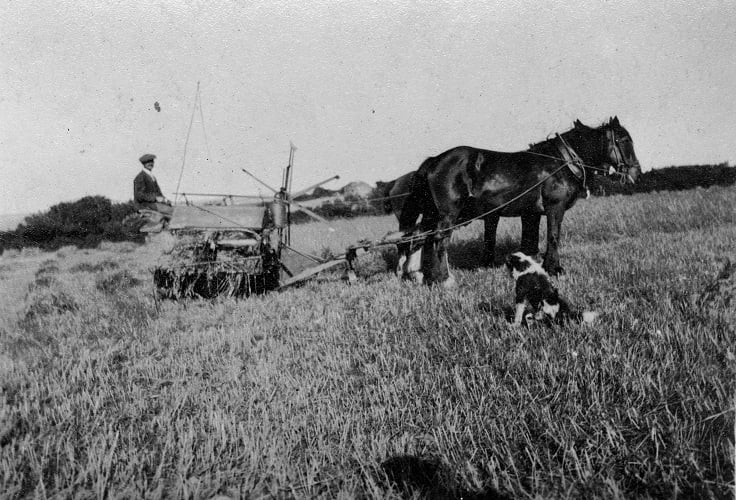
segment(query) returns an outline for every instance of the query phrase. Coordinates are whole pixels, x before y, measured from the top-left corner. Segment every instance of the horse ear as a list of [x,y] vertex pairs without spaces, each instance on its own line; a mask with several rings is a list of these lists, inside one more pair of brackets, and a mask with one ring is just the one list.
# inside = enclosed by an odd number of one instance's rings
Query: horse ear
[[612,124],[616,126],[620,126],[620,124],[617,116],[614,116],[612,120]]
[[577,130],[577,128],[581,128],[582,124],[579,119],[576,119],[574,122],[574,126]]

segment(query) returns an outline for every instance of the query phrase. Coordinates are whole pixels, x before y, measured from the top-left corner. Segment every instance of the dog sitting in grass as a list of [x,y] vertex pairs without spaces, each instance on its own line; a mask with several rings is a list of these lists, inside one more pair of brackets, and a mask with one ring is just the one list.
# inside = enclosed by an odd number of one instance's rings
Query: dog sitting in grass
[[575,320],[590,323],[597,317],[597,313],[588,311],[580,313],[573,312],[569,302],[562,297],[552,283],[549,276],[539,263],[529,256],[521,252],[516,252],[507,258],[506,265],[512,277],[515,281],[515,304],[514,325],[519,327],[523,324],[530,325],[537,322],[545,324],[555,323],[560,324],[567,320]]

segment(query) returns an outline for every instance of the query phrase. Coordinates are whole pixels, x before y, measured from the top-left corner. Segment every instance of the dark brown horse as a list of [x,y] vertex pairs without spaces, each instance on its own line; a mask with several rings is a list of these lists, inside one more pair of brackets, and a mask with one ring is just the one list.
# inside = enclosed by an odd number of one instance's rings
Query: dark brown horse
[[[377,181],[377,190],[384,201],[384,212],[393,213],[401,224],[401,216],[404,204],[411,193],[413,182],[414,170],[394,180],[387,182]],[[485,229],[490,232],[488,237],[483,237],[485,242],[482,261],[482,265],[494,265],[495,232],[498,222],[498,216],[492,214],[484,217]],[[400,252],[396,273],[401,276],[409,271],[406,270],[415,266],[418,271],[420,252],[414,255],[410,252]],[[399,230],[405,232],[416,226],[418,221],[414,219],[410,225],[405,227],[400,225]],[[406,259],[411,255],[416,259],[413,264]]]
[[[510,153],[493,151],[464,146],[456,147],[425,161],[414,175],[411,192],[401,212],[400,227],[406,230],[415,226],[420,214],[423,218],[414,232],[433,232],[424,241],[421,250],[421,272],[426,283],[441,283],[445,286],[452,286],[455,280],[450,273],[446,255],[447,241],[454,227],[482,217],[485,221],[485,262],[493,263],[496,228],[500,217],[522,217],[521,251],[529,255],[538,254],[540,217],[547,215],[547,245],[543,266],[551,275],[563,272],[559,259],[560,228],[564,214],[587,189],[586,179],[595,172],[602,171],[618,176],[624,181],[633,183],[641,172],[630,135],[615,117],[595,129],[576,121],[573,129],[531,146],[528,150]],[[419,249],[403,244],[399,250],[406,257]],[[404,270],[410,273],[419,271],[415,268]]]
[[375,190],[376,196],[380,198],[383,202],[383,209],[385,213],[394,213],[400,222],[400,215],[402,211],[403,205],[411,192],[414,172],[413,171],[387,182],[377,181]]

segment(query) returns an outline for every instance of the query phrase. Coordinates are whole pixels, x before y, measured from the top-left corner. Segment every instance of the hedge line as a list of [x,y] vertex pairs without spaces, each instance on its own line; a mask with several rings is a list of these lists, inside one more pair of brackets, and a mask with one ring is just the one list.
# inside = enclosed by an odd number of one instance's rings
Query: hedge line
[[[29,247],[36,247],[46,250],[55,250],[66,245],[73,245],[83,248],[95,247],[102,241],[141,241],[141,234],[123,224],[124,219],[136,211],[133,202],[113,203],[103,196],[88,196],[76,201],[62,203],[52,206],[48,211],[29,216],[13,231],[0,233],[0,253],[6,249]],[[589,176],[589,186],[593,195],[602,196],[641,193],[656,191],[681,190],[718,185],[724,186],[736,184],[736,169],[727,163],[715,165],[698,165],[662,168],[644,173],[635,185],[622,185],[605,176]],[[381,215],[385,213],[385,202],[356,199],[330,202],[311,210],[327,219],[346,218],[370,215]],[[312,217],[296,209],[292,215],[292,223],[312,222]],[[386,194],[375,190],[371,198],[382,198]]]

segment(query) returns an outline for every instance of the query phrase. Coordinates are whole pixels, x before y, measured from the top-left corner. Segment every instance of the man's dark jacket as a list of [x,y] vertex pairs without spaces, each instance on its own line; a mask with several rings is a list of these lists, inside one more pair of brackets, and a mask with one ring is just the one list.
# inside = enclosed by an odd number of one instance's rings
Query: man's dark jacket
[[145,172],[141,171],[134,179],[134,200],[140,207],[147,207],[148,204],[155,204],[157,196],[163,196],[163,195],[157,181]]

